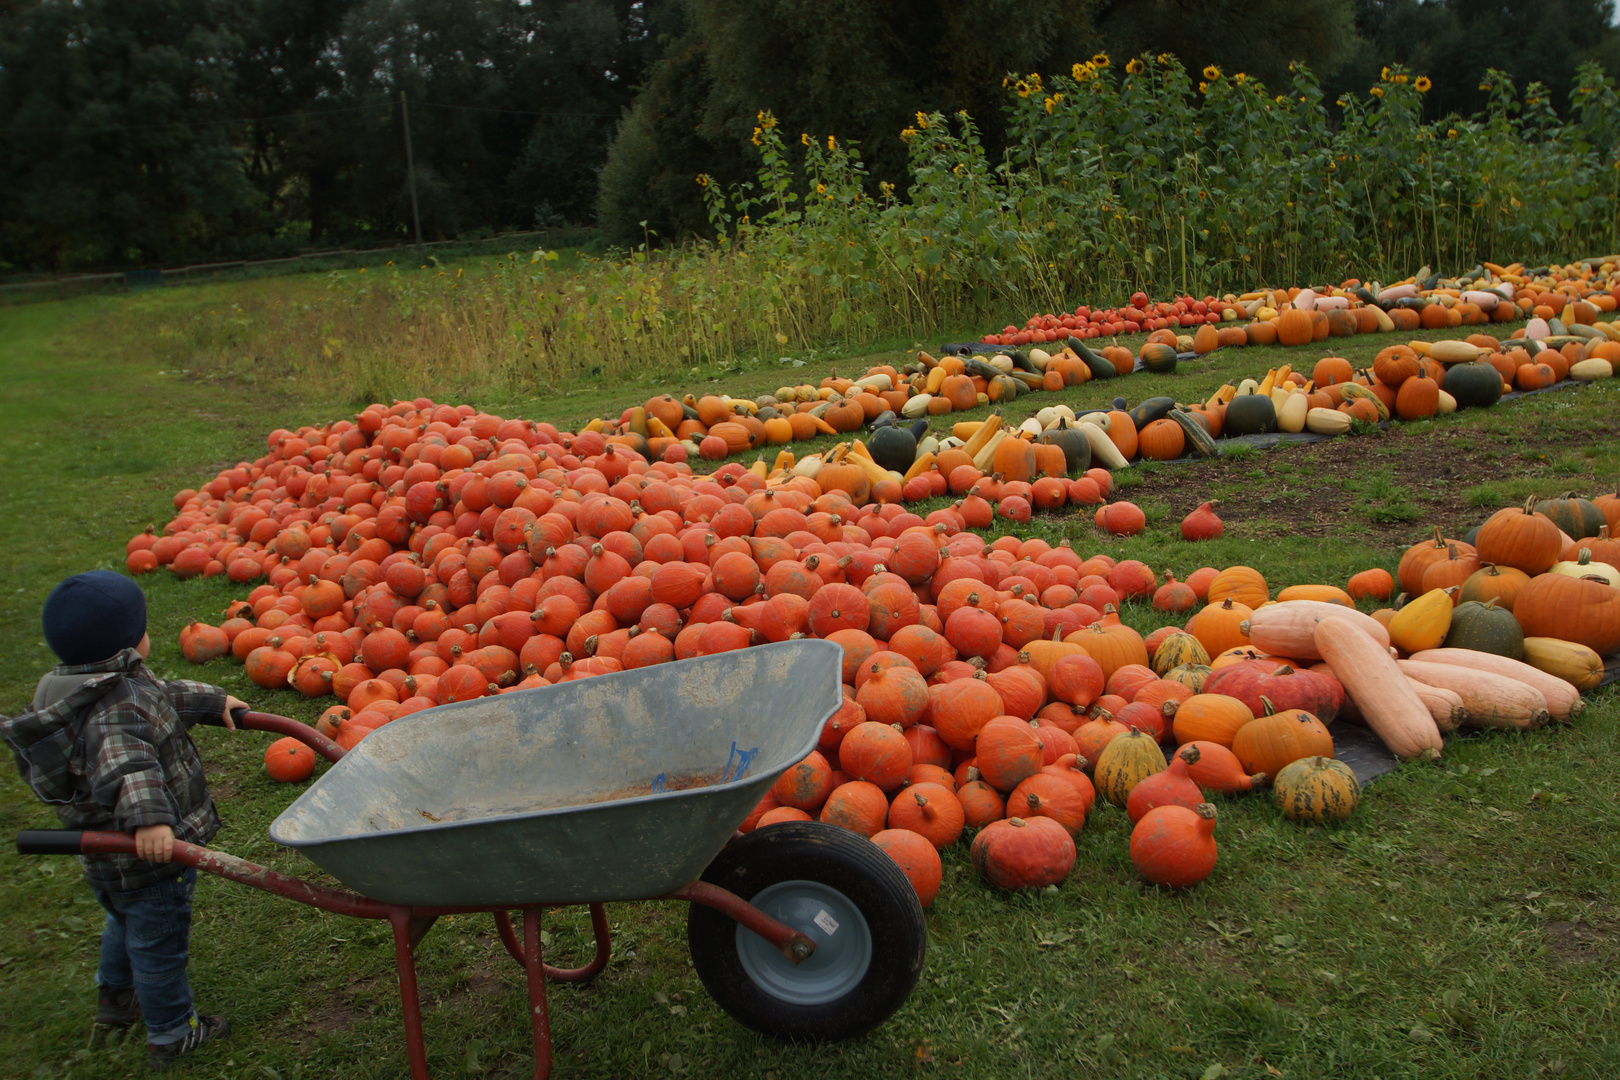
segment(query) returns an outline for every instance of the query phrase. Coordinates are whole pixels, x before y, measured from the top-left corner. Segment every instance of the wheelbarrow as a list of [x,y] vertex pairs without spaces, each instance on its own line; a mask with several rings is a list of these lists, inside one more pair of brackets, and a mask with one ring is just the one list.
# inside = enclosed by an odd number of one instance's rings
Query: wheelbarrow
[[[241,726],[299,738],[336,763],[270,825],[271,839],[300,852],[348,888],[328,888],[207,848],[177,842],[174,861],[332,912],[391,923],[412,1078],[428,1078],[413,951],[439,916],[490,911],[503,946],[526,971],[538,1079],[550,1073],[551,1047],[545,981],[584,982],[602,972],[612,952],[605,902],[657,899],[688,901],[688,948],[702,983],[722,1008],[753,1030],[787,1040],[840,1040],[862,1035],[892,1014],[915,988],[926,949],[926,927],[915,892],[896,864],[863,836],[816,822],[783,823],[741,835],[735,830],[780,775],[814,748],[825,721],[840,707],[842,650],[829,641],[797,640],[442,706],[387,723],[347,752],[298,720],[248,711]],[[589,965],[562,971],[542,962],[541,929],[544,908],[588,903],[596,949]],[[133,837],[120,833],[29,830],[17,838],[21,854],[134,853]]]

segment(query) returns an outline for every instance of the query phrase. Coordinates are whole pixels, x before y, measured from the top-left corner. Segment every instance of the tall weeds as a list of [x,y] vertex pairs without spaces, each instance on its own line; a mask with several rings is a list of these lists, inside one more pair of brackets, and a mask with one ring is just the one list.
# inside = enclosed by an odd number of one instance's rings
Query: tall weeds
[[1519,93],[1501,73],[1489,74],[1490,106],[1479,117],[1424,123],[1419,105],[1429,80],[1389,69],[1365,97],[1340,99],[1342,122],[1332,125],[1316,78],[1301,65],[1280,94],[1239,73],[1188,72],[1171,56],[1133,58],[1121,71],[1101,55],[1059,77],[1009,77],[1010,148],[1001,162],[988,159],[971,116],[920,113],[902,135],[910,149],[908,191],[871,183],[856,146],[830,136],[785,137],[770,114],[760,113],[754,138],[762,159],[757,181],[722,193],[707,177],[695,178],[719,239],[663,252],[643,248],[557,270],[545,252],[511,257],[474,272],[333,273],[326,296],[307,304],[250,299],[232,310],[165,324],[160,333],[198,366],[267,371],[353,398],[543,386],[580,378],[605,380],[849,341],[998,327],[1034,312],[1117,302],[1138,287],[1156,295],[1404,276],[1424,264],[1455,273],[1480,261],[1535,261],[1620,252],[1620,96],[1594,63],[1582,67],[1567,113],[1560,118],[1539,83]]

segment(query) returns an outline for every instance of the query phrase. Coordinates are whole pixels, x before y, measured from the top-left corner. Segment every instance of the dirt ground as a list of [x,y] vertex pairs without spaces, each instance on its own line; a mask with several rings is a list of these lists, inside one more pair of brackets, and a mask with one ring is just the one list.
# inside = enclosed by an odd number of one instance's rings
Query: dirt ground
[[1218,497],[1220,515],[1229,525],[1241,522],[1262,535],[1341,536],[1355,532],[1370,543],[1413,543],[1437,524],[1449,536],[1460,537],[1501,506],[1519,503],[1516,492],[1527,487],[1543,495],[1573,490],[1589,497],[1615,488],[1615,478],[1599,476],[1587,450],[1620,439],[1620,420],[1607,432],[1547,415],[1555,405],[1531,410],[1526,402],[1492,416],[1493,431],[1459,424],[1395,424],[1367,435],[1255,450],[1250,457],[1209,464],[1165,464],[1123,497],[1160,500],[1179,507]]

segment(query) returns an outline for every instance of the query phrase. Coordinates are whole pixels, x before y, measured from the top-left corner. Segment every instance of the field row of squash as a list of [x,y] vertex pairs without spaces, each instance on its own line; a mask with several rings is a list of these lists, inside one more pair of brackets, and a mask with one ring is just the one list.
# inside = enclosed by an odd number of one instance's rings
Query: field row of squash
[[[1337,289],[1293,289],[1154,304],[1139,293],[1130,306],[1095,313],[1082,306],[1072,317],[1037,316],[1023,332],[985,336],[1009,347],[992,355],[919,355],[913,364],[875,366],[858,379],[828,377],[816,385],[789,385],[751,399],[717,395],[659,396],[589,426],[652,460],[722,459],[828,435],[852,434],[868,427],[887,429],[885,453],[871,455],[903,482],[920,444],[926,453],[930,419],[988,405],[1005,411],[1018,397],[1142,371],[1172,373],[1183,358],[1248,344],[1302,346],[1365,332],[1403,332],[1526,320],[1505,342],[1483,333],[1474,336],[1485,352],[1436,355],[1432,396],[1424,383],[1413,389],[1405,412],[1417,417],[1496,400],[1478,372],[1466,371],[1445,387],[1447,368],[1492,354],[1512,357],[1502,381],[1509,388],[1535,388],[1566,378],[1606,378],[1620,359],[1620,330],[1604,319],[1620,297],[1620,276],[1606,263],[1551,269],[1539,275],[1483,267],[1459,279],[1403,282],[1373,290],[1352,281]],[[1326,434],[1347,430],[1351,419],[1393,414],[1397,405],[1391,392],[1382,409],[1311,405],[1326,410],[1311,421]],[[1182,443],[1180,452],[1212,452],[1198,433],[1184,427],[1178,441],[1166,425],[1156,445]],[[1115,341],[1092,348],[1105,329],[1109,335],[1150,331],[1135,351]],[[796,465],[790,452],[779,450],[766,472]],[[911,434],[912,458],[905,457],[905,435]],[[1211,423],[1200,423],[1208,435],[1220,436]]]
[[[182,652],[197,663],[231,655],[257,684],[335,700],[318,725],[347,747],[377,727],[442,704],[809,635],[841,643],[847,704],[825,733],[819,755],[789,773],[767,813],[814,815],[876,836],[910,820],[959,808],[987,849],[974,857],[993,882],[1032,885],[1066,868],[1049,817],[1069,839],[1089,809],[1088,787],[1127,809],[1138,782],[1163,772],[1215,792],[1253,787],[1257,772],[1288,780],[1277,790],[1289,812],[1330,817],[1348,806],[1344,770],[1333,766],[1330,726],[1350,706],[1403,757],[1438,749],[1444,694],[1390,689],[1419,683],[1457,695],[1467,722],[1501,721],[1431,675],[1400,669],[1385,646],[1464,648],[1474,664],[1497,663],[1483,643],[1403,637],[1406,619],[1430,633],[1441,620],[1428,588],[1397,611],[1362,615],[1352,606],[1367,582],[1271,589],[1249,568],[1202,569],[1183,582],[1161,581],[1147,566],[1007,536],[986,544],[967,500],[918,516],[897,503],[854,498],[834,463],[811,475],[762,476],[733,462],[701,477],[686,464],[651,460],[595,431],[574,432],[422,400],[369,407],[351,421],[270,433],[265,454],[175,496],[175,519],[128,542],[130,570],[168,569],[179,576],[223,574],[251,588],[220,627],[195,622],[181,631]],[[1519,514],[1560,546],[1546,566],[1528,563],[1512,614],[1530,640],[1520,677],[1576,681],[1620,645],[1620,590],[1552,569],[1566,537],[1546,514]],[[1212,844],[1210,811],[1156,803],[1159,845]],[[1118,617],[1122,605],[1151,601],[1167,610],[1194,611],[1181,636],[1139,634]],[[936,850],[932,861],[907,837],[882,839],[926,893],[941,834],[905,826]],[[1235,713],[1225,667],[1281,683]],[[1620,517],[1620,499],[1591,503],[1570,537],[1609,544],[1589,515]],[[272,748],[266,768],[286,779],[306,778],[314,763]],[[1571,641],[1584,605],[1612,635]],[[1520,565],[1488,544],[1484,527],[1475,554],[1500,568]],[[1544,685],[1526,723],[1563,709]],[[1199,746],[1168,763],[1157,748],[1166,736]],[[1196,536],[1219,526],[1204,507],[1183,527]],[[1451,573],[1468,565],[1457,541],[1441,546]],[[1191,727],[1211,707],[1233,730]],[[1108,494],[1108,472],[1069,479]],[[1350,643],[1315,644],[1316,634],[1347,632]],[[1038,445],[996,433],[1023,456]],[[1327,631],[1298,613],[1328,611]],[[1347,666],[1329,650],[1343,647],[1359,657]],[[1273,619],[1293,636],[1268,639]]]
[[1086,339],[1164,329],[1192,331],[1185,351],[1254,345],[1297,345],[1361,333],[1407,331],[1540,319],[1590,324],[1620,303],[1620,268],[1608,261],[1594,265],[1588,261],[1565,266],[1527,267],[1484,263],[1453,279],[1427,271],[1388,285],[1349,278],[1337,287],[1269,289],[1198,299],[1189,296],[1154,302],[1143,292],[1134,293],[1128,304],[1101,310],[1083,304],[1070,313],[1032,315],[1021,328],[1011,325],[982,337],[981,344],[1021,347],[1062,341],[1071,336]]

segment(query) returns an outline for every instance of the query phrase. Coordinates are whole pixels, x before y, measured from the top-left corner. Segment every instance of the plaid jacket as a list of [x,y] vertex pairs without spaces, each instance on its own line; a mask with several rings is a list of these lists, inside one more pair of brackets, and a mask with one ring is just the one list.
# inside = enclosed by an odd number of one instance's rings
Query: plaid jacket
[[[43,678],[32,709],[14,719],[0,718],[0,735],[14,752],[21,775],[39,797],[54,806],[64,828],[127,831],[154,824],[169,824],[178,840],[205,845],[221,826],[206,784],[201,760],[187,730],[198,722],[221,724],[226,697],[224,690],[199,682],[158,679],[131,648],[110,659],[87,665],[59,665]],[[157,864],[122,855],[80,857],[86,879],[93,888],[109,891],[140,890],[184,872],[179,863]]]

